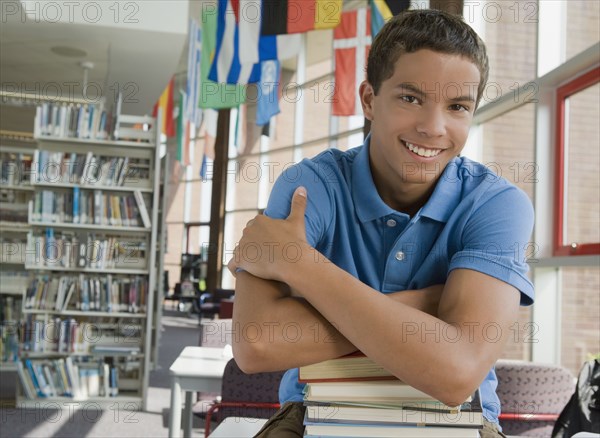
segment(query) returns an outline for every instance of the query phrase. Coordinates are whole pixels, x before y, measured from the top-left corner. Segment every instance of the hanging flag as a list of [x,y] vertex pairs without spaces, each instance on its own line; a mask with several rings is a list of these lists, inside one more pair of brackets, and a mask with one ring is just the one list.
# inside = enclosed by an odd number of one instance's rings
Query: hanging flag
[[280,112],[279,101],[280,63],[276,60],[261,62],[261,80],[259,84],[259,93],[257,105],[257,111],[256,124],[260,126],[268,124],[271,118]]
[[188,56],[186,96],[185,118],[194,123],[197,128],[200,124],[201,120],[201,110],[198,105],[200,91],[201,69],[201,30],[196,20],[192,18],[189,21]]
[[410,7],[410,0],[369,0],[371,15],[371,35],[374,37],[380,31],[383,26],[391,17],[396,15]]
[[215,147],[218,118],[218,111],[211,109],[205,110],[204,119],[204,149],[199,173],[202,180],[206,182],[209,162],[208,160],[213,161],[215,157]]
[[157,117],[159,107],[162,111],[163,117],[161,129],[162,133],[169,137],[175,136],[175,123],[173,117],[173,98],[174,78],[171,78],[167,86],[161,95],[153,110],[153,117]]
[[235,107],[245,102],[246,96],[244,86],[220,84],[208,79],[209,73],[215,56],[217,41],[217,11],[207,6],[202,8],[202,37],[201,60],[201,88],[199,104],[199,108],[209,108],[218,109]]
[[190,121],[186,119],[185,109],[187,106],[187,94],[182,90],[180,90],[179,111],[177,122],[177,160],[186,166],[190,164],[189,143],[189,135]]
[[342,11],[342,0],[263,0],[261,9],[262,21],[261,33],[264,35],[275,35],[307,32],[313,30],[334,28],[339,24]]
[[217,40],[215,56],[209,75],[209,79],[219,83],[240,84],[244,84],[257,82],[260,78],[260,65],[251,63],[240,64],[240,38],[239,33],[240,11],[240,2],[233,0],[219,0],[218,6],[217,23]]
[[[259,81],[262,69],[260,61],[279,59],[287,59],[295,56],[299,53],[301,42],[300,35],[276,35],[260,36],[261,18],[258,2],[242,2],[231,0],[219,0],[217,19],[217,39],[215,57],[209,75],[209,79],[219,83],[240,84],[255,83]],[[255,6],[254,15],[250,14],[247,9],[251,5]]]
[[240,53],[240,63],[246,64],[249,63],[256,63],[268,60],[284,60],[298,56],[301,46],[301,34],[289,35],[263,35],[259,37],[258,45],[254,44],[243,43],[243,41],[251,41],[245,36],[248,31],[253,32],[257,27],[261,27],[255,23],[242,20],[240,23],[240,42],[241,46]]
[[332,114],[338,116],[361,115],[362,111],[358,90],[361,82],[365,76],[366,61],[371,43],[370,18],[370,11],[365,8],[343,12],[340,25],[334,29],[334,38],[333,42],[334,52],[334,75],[335,85],[334,90]]

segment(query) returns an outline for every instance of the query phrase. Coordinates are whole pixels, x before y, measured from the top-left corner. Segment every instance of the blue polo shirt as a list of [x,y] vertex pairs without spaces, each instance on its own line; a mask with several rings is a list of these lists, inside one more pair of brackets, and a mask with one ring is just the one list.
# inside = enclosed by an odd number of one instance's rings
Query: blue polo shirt
[[[445,283],[451,271],[460,268],[472,269],[502,280],[521,291],[521,305],[531,305],[534,297],[533,287],[526,274],[528,269],[523,256],[533,228],[533,208],[526,194],[482,165],[463,157],[452,159],[443,172],[429,200],[413,217],[390,208],[379,196],[372,178],[369,162],[369,137],[364,145],[345,152],[331,149],[287,169],[275,182],[265,214],[271,217],[284,218],[289,215],[292,195],[297,186],[307,187],[308,203],[305,216],[307,239],[310,244],[334,263],[373,288],[385,293],[424,288],[436,284]],[[496,394],[497,380],[492,368],[480,387],[484,417],[496,423],[501,406]],[[303,385],[297,382],[298,369],[285,372],[279,391],[280,402],[301,401]]]

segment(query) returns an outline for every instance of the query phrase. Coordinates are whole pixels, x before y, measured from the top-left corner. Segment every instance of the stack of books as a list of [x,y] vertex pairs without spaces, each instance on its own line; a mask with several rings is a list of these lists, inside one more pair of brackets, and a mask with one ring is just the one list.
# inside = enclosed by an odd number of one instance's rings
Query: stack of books
[[427,394],[399,380],[386,370],[358,351],[353,354],[311,365],[299,368],[299,381],[306,384],[304,398],[306,408],[305,421],[305,437],[394,437],[477,438],[483,425],[483,417],[478,397],[470,397],[462,405],[454,407],[445,405]]

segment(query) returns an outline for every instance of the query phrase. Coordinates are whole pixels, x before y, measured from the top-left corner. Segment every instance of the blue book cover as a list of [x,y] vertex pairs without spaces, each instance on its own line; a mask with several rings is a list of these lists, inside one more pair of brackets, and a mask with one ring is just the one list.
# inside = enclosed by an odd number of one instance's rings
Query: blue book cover
[[37,393],[39,397],[46,397],[45,393],[41,390],[37,377],[30,359],[26,359],[25,364],[31,377],[34,386]]
[[80,223],[79,210],[80,192],[80,188],[76,185],[73,189],[73,210],[72,215],[73,219],[73,223]]
[[112,366],[110,369],[110,396],[113,397],[118,396],[119,391],[118,384],[118,371],[116,367]]
[[44,255],[45,257],[45,265],[52,261],[55,261],[57,254],[54,254],[54,250],[56,247],[53,228],[46,228],[46,239]]
[[95,107],[94,105],[91,105],[87,108],[89,108],[89,112],[88,125],[87,130],[88,128],[87,137],[91,138],[92,137],[93,127],[93,122]]

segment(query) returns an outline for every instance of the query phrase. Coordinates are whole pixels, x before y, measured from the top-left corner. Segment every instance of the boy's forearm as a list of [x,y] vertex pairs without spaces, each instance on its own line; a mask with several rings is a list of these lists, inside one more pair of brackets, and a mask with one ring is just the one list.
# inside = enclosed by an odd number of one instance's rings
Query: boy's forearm
[[241,369],[248,373],[281,370],[292,368],[341,356],[357,349],[344,337],[317,311],[306,300],[294,297],[285,291],[285,286],[276,282],[264,280],[241,271],[237,276],[235,302],[233,315],[234,339],[233,349],[236,360]]
[[[283,265],[282,276],[291,286],[300,290],[310,303],[328,319],[338,324],[340,332],[361,351],[405,382],[429,394],[448,405],[458,405],[477,388],[505,346],[510,325],[518,312],[519,291],[497,279],[469,269],[459,269],[452,271],[444,288],[437,317],[417,310],[403,303],[391,300],[333,264],[324,262],[315,263],[314,259],[304,258],[292,265]],[[497,328],[498,337],[491,342],[485,329],[490,326]],[[444,367],[438,367],[439,359],[444,358]],[[342,308],[336,304],[343,299],[346,305]],[[454,378],[447,380],[449,374]]]
[[392,293],[387,295],[395,301],[400,302],[410,307],[420,310],[433,316],[437,316],[439,304],[444,285],[442,284],[438,284],[423,289],[415,290],[409,290]]
[[[285,286],[275,282],[261,279],[241,271],[237,276],[236,295],[233,319],[236,332],[234,347],[235,358],[247,372],[258,372],[288,369],[337,357],[357,350],[354,346],[312,306],[306,300],[296,298],[285,292]],[[443,285],[436,285],[425,289],[396,292],[387,295],[392,299],[436,316]]]

